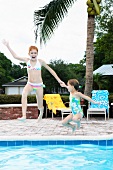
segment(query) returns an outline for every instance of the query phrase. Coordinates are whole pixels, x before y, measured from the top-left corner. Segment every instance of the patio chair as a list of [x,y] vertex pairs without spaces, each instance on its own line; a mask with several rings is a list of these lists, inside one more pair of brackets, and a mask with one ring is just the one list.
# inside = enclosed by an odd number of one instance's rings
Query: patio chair
[[96,104],[90,103],[89,108],[87,110],[87,122],[88,120],[89,115],[94,114],[104,114],[105,116],[105,122],[106,120],[106,116],[107,114],[109,120],[109,101],[108,97],[109,93],[108,90],[93,90],[92,93],[92,99],[95,101],[100,101],[100,105]]
[[[44,99],[46,102],[46,118],[47,116],[47,109],[52,110],[52,117],[53,119],[53,115],[56,114],[57,111],[61,111],[62,121],[65,114],[66,115],[67,115],[71,113],[72,112],[70,107],[69,106],[69,102],[65,102],[64,104],[61,98],[60,94],[46,94],[44,95]],[[81,104],[82,110],[83,108],[84,107],[87,105]],[[68,103],[68,107],[66,106]]]
[[63,119],[64,114],[70,114],[71,112],[71,111],[70,107],[66,107],[66,105],[65,104],[69,102],[63,103],[63,102],[61,98],[60,94],[46,94],[44,95],[44,99],[46,102],[46,118],[47,116],[47,109],[52,110],[52,117],[53,119],[53,115],[56,114],[57,110],[60,111],[61,111],[62,119]]

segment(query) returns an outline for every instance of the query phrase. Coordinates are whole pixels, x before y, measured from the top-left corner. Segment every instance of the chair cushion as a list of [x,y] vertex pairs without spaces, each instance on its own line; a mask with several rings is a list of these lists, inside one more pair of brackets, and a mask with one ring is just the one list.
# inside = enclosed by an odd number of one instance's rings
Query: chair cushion
[[106,90],[93,90],[92,93],[92,99],[95,101],[100,102],[100,105],[91,103],[90,108],[98,108],[98,109],[102,108],[106,108],[108,111],[109,106],[109,102],[108,97],[109,92]]

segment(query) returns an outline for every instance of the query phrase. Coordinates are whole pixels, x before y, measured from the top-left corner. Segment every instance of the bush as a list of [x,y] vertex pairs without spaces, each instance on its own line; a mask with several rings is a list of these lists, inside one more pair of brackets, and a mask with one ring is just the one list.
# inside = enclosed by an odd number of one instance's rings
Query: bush
[[[23,96],[19,95],[10,95],[0,94],[0,104],[20,104],[21,102],[21,97]],[[34,95],[28,95],[27,99],[28,103],[36,103],[37,101],[36,100],[36,96]],[[69,102],[69,96],[65,95],[61,95],[61,97],[64,103]],[[109,96],[109,103],[113,103],[113,94],[112,92]],[[85,105],[87,103],[86,99],[85,101]]]
[[[0,94],[0,104],[20,104],[21,102],[21,97],[23,96],[19,95],[10,95]],[[34,95],[28,95],[27,99],[28,103],[36,103],[37,101],[36,100],[36,96]],[[69,102],[69,96],[62,95],[61,97],[64,103],[67,102]]]
[[69,102],[69,96],[63,95],[61,95],[62,100],[64,103]]
[[113,103],[113,93],[110,93],[109,96],[109,103]]
[[[20,104],[21,102],[21,97],[23,96],[19,95],[8,95],[0,94],[0,104]],[[28,99],[28,103],[36,103],[36,96],[34,95],[29,95],[27,99]]]

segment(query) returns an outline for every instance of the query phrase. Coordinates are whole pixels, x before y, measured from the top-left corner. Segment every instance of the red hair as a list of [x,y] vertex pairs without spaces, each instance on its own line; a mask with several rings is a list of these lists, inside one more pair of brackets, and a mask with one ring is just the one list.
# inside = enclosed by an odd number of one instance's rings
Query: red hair
[[29,54],[31,50],[36,50],[38,53],[38,48],[35,46],[30,46],[29,49]]

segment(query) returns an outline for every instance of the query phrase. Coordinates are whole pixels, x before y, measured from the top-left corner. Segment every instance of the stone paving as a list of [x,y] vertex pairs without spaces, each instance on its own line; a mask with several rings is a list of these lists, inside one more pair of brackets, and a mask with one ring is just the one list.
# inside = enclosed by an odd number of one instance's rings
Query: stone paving
[[69,128],[62,126],[62,122],[61,117],[57,117],[53,118],[46,118],[42,119],[42,121],[38,123],[36,119],[27,119],[27,120],[23,122],[18,120],[0,120],[0,136],[35,136],[33,135],[40,136],[52,136],[56,135],[69,136],[93,136],[109,135],[113,134],[113,118],[107,119],[105,122],[104,118],[98,118],[100,117],[94,118],[92,118],[87,121],[86,118],[83,118],[81,122],[81,126],[79,130],[76,130],[72,135],[72,130]]

